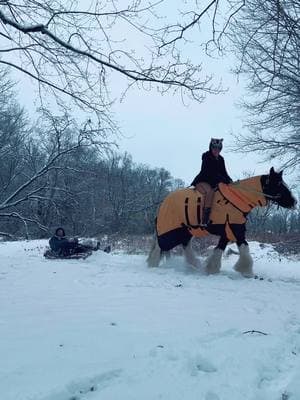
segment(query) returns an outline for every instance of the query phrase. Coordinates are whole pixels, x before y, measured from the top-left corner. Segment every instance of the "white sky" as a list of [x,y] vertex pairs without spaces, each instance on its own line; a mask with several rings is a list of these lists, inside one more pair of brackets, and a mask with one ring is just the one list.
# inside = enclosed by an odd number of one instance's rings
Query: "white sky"
[[223,153],[229,174],[235,179],[241,178],[242,172],[261,173],[266,173],[268,169],[265,165],[257,165],[257,158],[253,154],[249,155],[234,154],[227,149],[232,140],[231,132],[237,133],[243,131],[240,115],[243,112],[234,105],[240,99],[242,92],[242,86],[236,82],[236,78],[230,74],[224,69],[221,73],[224,79],[224,86],[230,86],[226,94],[211,95],[201,104],[193,102],[187,107],[183,104],[180,98],[167,95],[163,97],[156,93],[132,92],[127,96],[124,102],[115,104],[114,108],[121,125],[124,136],[119,143],[121,150],[131,152],[135,161],[158,167],[163,167],[170,171],[174,177],[183,179],[188,185],[199,171],[201,164],[201,154],[208,149],[208,144],[211,137],[224,137],[224,149]]
[[[266,173],[270,166],[258,164],[258,157],[253,154],[247,155],[233,154],[228,151],[228,145],[232,141],[231,132],[237,133],[243,132],[242,123],[242,111],[235,106],[243,91],[242,85],[237,83],[236,78],[228,72],[233,63],[228,59],[213,60],[203,56],[203,50],[188,44],[185,48],[187,54],[197,63],[203,61],[204,76],[212,71],[216,74],[216,84],[221,78],[225,87],[229,87],[228,93],[210,96],[201,104],[191,101],[187,107],[182,102],[178,94],[175,98],[170,94],[161,96],[154,90],[150,92],[131,90],[122,102],[116,101],[113,107],[115,118],[121,129],[122,135],[119,141],[119,150],[131,153],[135,162],[147,164],[153,167],[162,167],[170,171],[173,177],[182,179],[188,184],[199,171],[201,164],[201,155],[207,148],[211,137],[224,137],[224,150],[222,154],[225,158],[228,171],[233,179],[241,178],[244,171],[254,174]],[[20,101],[29,112],[34,109],[34,99],[37,94],[27,79],[18,74],[19,86],[18,84]],[[114,74],[111,84],[112,94],[116,88],[123,85],[122,78]],[[207,34],[207,32],[193,31],[194,35]],[[135,45],[140,46],[141,42]]]
[[[188,105],[184,105],[179,95],[175,96],[169,94],[161,95],[155,91],[130,90],[122,102],[117,100],[113,106],[114,116],[121,129],[122,135],[119,139],[118,143],[120,151],[132,154],[134,162],[146,164],[152,167],[162,167],[170,171],[174,178],[179,178],[189,184],[201,167],[201,156],[207,149],[211,137],[224,137],[224,148],[222,153],[225,158],[228,172],[233,179],[241,178],[243,172],[249,172],[253,174],[259,174],[268,172],[269,165],[258,164],[258,156],[251,154],[243,155],[230,152],[227,148],[233,140],[231,133],[243,132],[242,123],[242,110],[235,106],[243,92],[243,88],[236,78],[228,72],[229,64],[221,63],[217,75],[223,79],[223,86],[229,88],[226,93],[217,95],[209,95],[203,103],[189,101]],[[31,114],[37,105],[35,101],[37,95],[36,86],[21,75],[17,75],[18,84],[17,89],[20,102]],[[119,82],[114,82],[113,86],[117,86]],[[205,68],[210,69],[209,64]]]

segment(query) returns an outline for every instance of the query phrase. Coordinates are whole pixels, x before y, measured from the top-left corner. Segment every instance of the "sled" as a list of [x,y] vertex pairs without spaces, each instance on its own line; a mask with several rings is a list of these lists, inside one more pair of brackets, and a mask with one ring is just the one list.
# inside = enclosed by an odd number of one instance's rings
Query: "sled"
[[47,249],[44,253],[44,257],[48,259],[85,259],[91,255],[92,254],[92,250],[89,250],[83,253],[76,253],[65,256],[64,255],[60,255],[54,252],[50,249]]

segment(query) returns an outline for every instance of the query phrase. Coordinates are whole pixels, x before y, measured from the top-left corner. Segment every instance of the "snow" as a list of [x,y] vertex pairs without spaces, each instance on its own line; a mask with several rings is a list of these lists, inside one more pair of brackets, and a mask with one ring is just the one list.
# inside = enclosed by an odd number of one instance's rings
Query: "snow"
[[250,242],[250,251],[255,260],[254,271],[265,280],[243,278],[232,269],[237,255],[224,256],[222,272],[216,276],[206,276],[185,266],[183,259],[177,255],[158,269],[147,269],[144,255],[129,255],[119,252],[108,254],[98,251],[85,260],[46,260],[42,256],[46,241],[0,243],[1,264],[0,269],[0,399],[7,400],[152,400],[159,399],[190,400],[300,400],[300,261],[280,257],[270,245],[262,245],[256,242]]

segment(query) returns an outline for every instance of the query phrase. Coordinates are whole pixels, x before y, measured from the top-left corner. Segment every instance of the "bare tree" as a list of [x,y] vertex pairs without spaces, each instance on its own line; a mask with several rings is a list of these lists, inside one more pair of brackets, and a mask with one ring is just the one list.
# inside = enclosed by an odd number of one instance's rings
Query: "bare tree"
[[296,168],[300,162],[300,69],[300,2],[296,0],[249,0],[232,25],[231,38],[240,60],[240,66],[237,72],[247,74],[248,82],[249,98],[242,104],[248,113],[248,120],[246,124],[250,131],[247,135],[236,134],[236,147],[239,151],[248,152],[260,152],[266,160],[273,159],[280,159],[283,168]]
[[[153,86],[163,93],[171,89],[184,93],[199,101],[203,100],[206,93],[219,93],[219,85],[213,85],[211,75],[206,71],[202,72],[201,62],[192,63],[184,53],[184,46],[191,37],[198,38],[198,42],[207,43],[210,39],[216,44],[233,17],[244,6],[244,1],[232,0],[213,0],[201,3],[196,0],[192,2],[158,0],[154,1],[134,0],[126,2],[112,0],[80,2],[73,0],[47,0],[40,2],[33,0],[0,0],[0,63],[25,74],[39,83],[40,97],[43,102],[45,87],[61,102],[61,94],[67,95],[78,105],[88,111],[93,111],[106,116],[106,122],[111,123],[108,111],[110,103],[109,95],[110,84],[118,75],[124,77],[126,84],[125,89],[136,85],[147,90]],[[203,25],[206,32],[210,29],[210,35],[205,34],[203,40],[194,31]],[[175,11],[177,7],[183,9],[179,14]],[[174,15],[168,16],[170,8]],[[180,21],[174,23],[173,18]]]
[[103,199],[102,208],[104,212],[106,220],[106,230],[114,232],[143,232],[153,229],[154,221],[157,208],[163,199],[172,188],[173,179],[168,171],[162,169],[149,169],[149,167],[135,164],[130,155],[126,153],[124,155],[113,153],[107,161],[103,176],[103,187],[105,195]]
[[112,151],[112,144],[107,138],[106,127],[101,131],[98,124],[94,125],[90,119],[79,125],[75,119],[65,112],[59,115],[54,115],[46,109],[39,109],[39,119],[31,126],[25,113],[15,101],[14,86],[3,73],[1,82],[0,99],[0,208],[1,236],[12,237],[33,237],[48,236],[59,224],[74,234],[88,234],[93,235],[105,232],[140,233],[152,230],[156,210],[159,203],[171,188],[181,184],[172,178],[169,172],[163,169],[152,169],[143,165],[136,165],[129,154],[120,155]]
[[44,109],[41,120],[34,129],[24,128],[24,116],[21,110],[18,114],[15,108],[7,108],[6,113],[6,118],[9,122],[0,133],[0,149],[2,153],[0,176],[1,183],[0,204],[0,220],[15,220],[23,224],[26,237],[29,233],[29,226],[35,224],[39,230],[41,229],[47,232],[53,212],[59,212],[62,196],[70,205],[74,199],[71,190],[63,184],[68,171],[80,173],[69,165],[69,156],[82,148],[91,146],[103,149],[110,147],[110,143],[96,141],[95,137],[99,138],[88,120],[81,129],[66,115],[55,117]]

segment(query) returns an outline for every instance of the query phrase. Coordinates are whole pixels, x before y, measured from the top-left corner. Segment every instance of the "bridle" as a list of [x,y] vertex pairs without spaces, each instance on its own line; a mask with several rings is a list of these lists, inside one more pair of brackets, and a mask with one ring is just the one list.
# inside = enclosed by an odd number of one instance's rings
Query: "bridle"
[[[280,195],[279,194],[275,195],[270,195],[263,192],[262,193],[265,197],[270,199],[271,200],[279,199],[280,197]],[[269,185],[270,181],[270,179],[268,175],[266,179],[265,185]],[[263,189],[264,191],[264,187],[262,184]]]

